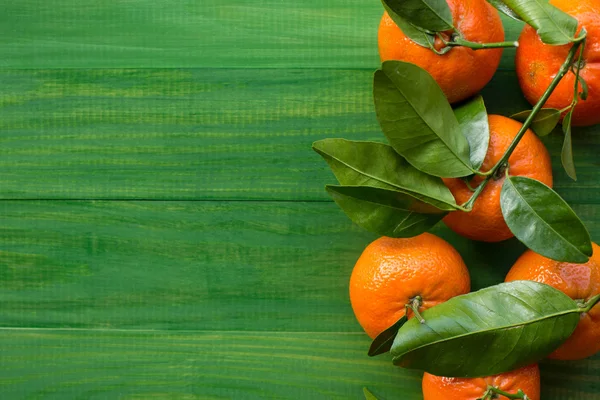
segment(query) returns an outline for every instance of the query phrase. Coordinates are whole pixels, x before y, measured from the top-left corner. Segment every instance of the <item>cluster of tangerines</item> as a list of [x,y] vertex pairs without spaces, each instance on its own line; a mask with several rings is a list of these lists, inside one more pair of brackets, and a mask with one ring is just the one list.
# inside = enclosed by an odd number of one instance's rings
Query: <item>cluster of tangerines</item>
[[[355,265],[350,281],[350,298],[356,318],[367,334],[374,339],[406,314],[410,319],[429,308],[470,291],[469,272],[459,253],[446,241],[428,232],[412,238],[379,238],[366,248]],[[379,28],[379,51],[382,60],[399,60],[416,64],[430,73],[452,104],[465,99],[479,92],[493,76],[500,62],[502,49],[475,50],[461,46],[441,56],[409,39],[385,12]],[[422,385],[425,400],[469,400],[492,398],[508,394],[524,393],[530,400],[540,400],[540,374],[536,364],[513,371],[483,378],[454,378],[440,377],[425,373]],[[600,248],[593,243],[593,255],[585,265],[554,261],[528,249],[516,262],[506,277],[506,281],[529,280],[544,283],[562,291],[573,299],[586,300],[600,293]],[[554,0],[550,3],[578,19],[580,28],[584,26],[588,35],[588,45],[585,49],[581,74],[589,86],[589,99],[578,103],[572,117],[572,125],[591,125],[600,123],[600,0]],[[526,25],[520,37],[516,57],[516,70],[523,93],[530,103],[535,104],[550,84],[569,51],[569,46],[550,46],[542,43],[534,29]],[[443,220],[455,232],[472,240],[498,242],[513,237],[500,211],[500,194],[503,177],[489,183],[475,203],[471,212],[452,211]],[[483,43],[504,41],[504,32],[498,12],[484,0],[448,0],[454,23],[467,40]],[[528,131],[509,159],[511,175],[530,177],[551,186],[553,181],[549,153],[534,132]],[[561,360],[574,360],[586,358],[600,351],[600,305],[582,316],[574,334],[549,357]],[[489,169],[499,161],[523,124],[500,115],[489,115],[490,141],[482,170]],[[562,111],[572,103],[575,74],[570,73],[564,78],[545,105]],[[472,194],[464,179],[443,179],[459,204],[466,202]],[[436,38],[435,48],[443,47],[442,38]],[[490,395],[489,387],[494,387],[499,390]],[[478,185],[477,176],[470,184]]]

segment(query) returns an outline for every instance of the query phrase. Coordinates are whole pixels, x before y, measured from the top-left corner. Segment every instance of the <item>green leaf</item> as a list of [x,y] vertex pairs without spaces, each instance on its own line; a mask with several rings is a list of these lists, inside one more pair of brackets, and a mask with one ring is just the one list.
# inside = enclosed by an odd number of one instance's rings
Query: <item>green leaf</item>
[[426,48],[433,49],[435,39],[434,35],[415,26],[405,19],[391,10],[385,3],[385,0],[383,4],[390,17],[394,22],[406,36],[414,42],[421,46]]
[[[531,129],[540,137],[546,136],[552,132],[559,122],[561,117],[561,113],[560,110],[549,108],[545,108],[540,110],[538,114],[534,118],[531,125]],[[511,116],[511,118],[521,122],[524,122],[528,118],[532,111],[528,110],[517,113]]]
[[487,0],[488,2],[498,10],[504,14],[515,20],[519,21],[523,20],[509,7],[501,0]]
[[439,32],[453,29],[453,22],[451,12],[446,0],[381,0],[389,14],[395,20],[392,15],[396,14],[418,28],[424,29],[433,32]]
[[381,143],[371,142],[351,141],[343,139],[326,139],[313,143],[313,149],[322,156],[329,165],[341,185],[352,186],[369,186],[399,191],[409,194],[416,198],[443,210],[451,211],[457,208],[454,197],[439,177],[434,177],[418,170],[411,165],[388,145]]
[[372,342],[368,352],[368,355],[372,357],[388,352],[391,348],[398,331],[408,320],[407,316],[405,314],[400,320],[377,336]]
[[589,234],[584,225],[565,201],[555,192],[551,188],[536,180],[524,177],[510,177],[505,179],[501,193],[501,207],[504,218],[510,229],[520,241],[532,250],[546,257],[559,261],[578,263],[585,263],[592,254],[592,247]]
[[572,333],[578,324],[581,311],[576,302],[560,291],[547,285],[531,281],[515,281],[490,287],[468,294],[456,297],[422,312],[424,325],[414,318],[410,320],[399,330],[391,350],[394,364],[404,367],[424,370],[434,375],[453,377],[477,377],[497,374],[537,362],[545,357],[561,345]]
[[365,398],[365,400],[378,400],[365,386],[363,389],[363,393]]
[[554,45],[561,45],[571,43],[575,37],[578,23],[576,19],[552,5],[546,0],[503,0],[503,2],[526,22],[534,28],[544,43]]
[[377,116],[382,129],[394,149],[416,168],[429,174],[442,177],[460,177],[470,175],[474,172],[470,164],[469,153],[469,145],[466,138],[462,134],[457,120],[444,94],[433,78],[424,70],[413,64],[397,61],[385,61],[380,70],[376,71],[374,78],[374,97]]
[[565,136],[562,148],[561,155],[561,161],[564,168],[568,176],[573,180],[577,180],[576,172],[574,164],[572,148],[571,121],[574,108],[572,108],[565,116],[563,120],[562,127],[563,132]]
[[343,186],[327,185],[326,189],[336,203],[354,223],[363,228],[378,235],[399,238],[416,236],[426,231],[432,227],[444,217],[446,213],[436,208],[421,202],[409,195],[402,192],[367,186]]
[[470,161],[474,168],[478,170],[481,166],[487,153],[490,135],[489,128],[488,116],[482,96],[476,96],[476,97],[454,109],[454,112],[460,126],[460,129],[467,139],[470,149]]

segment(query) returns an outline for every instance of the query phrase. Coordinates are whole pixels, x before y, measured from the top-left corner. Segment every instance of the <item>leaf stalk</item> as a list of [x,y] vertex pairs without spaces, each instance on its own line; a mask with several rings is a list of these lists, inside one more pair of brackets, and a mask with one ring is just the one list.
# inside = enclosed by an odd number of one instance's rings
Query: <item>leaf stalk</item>
[[476,200],[483,191],[487,183],[491,178],[494,175],[488,175],[485,180],[478,185],[470,199],[465,203],[462,206],[467,212],[472,210],[474,204]]
[[576,73],[575,71],[576,77],[574,87],[574,95],[572,103],[570,107],[574,109],[577,104],[579,99],[579,92],[580,74],[582,66],[583,53],[585,48],[586,40],[585,34],[581,43],[580,41],[581,51],[579,52],[579,56],[577,64]]
[[585,303],[581,309],[579,310],[583,313],[587,313],[590,312],[592,308],[593,308],[598,304],[600,303],[600,294],[597,294],[597,295],[593,297]]
[[439,51],[433,49],[436,53],[442,55],[448,52],[454,47],[465,47],[469,48],[473,50],[492,49],[497,48],[509,48],[518,47],[519,45],[517,41],[511,41],[488,43],[482,43],[469,41],[463,38],[459,32],[455,32],[450,40],[446,40],[443,35],[438,32],[436,35],[444,44],[446,46]]
[[466,177],[462,179],[464,180],[463,181],[467,187],[471,192],[475,192],[476,190],[477,189],[471,186],[470,181],[471,177]]
[[487,49],[502,48],[509,48],[518,47],[519,45],[517,41],[511,41],[491,43],[482,43],[474,42],[466,40],[460,36],[458,36],[452,41],[445,43],[447,46],[454,47],[460,46],[469,48],[475,50]]

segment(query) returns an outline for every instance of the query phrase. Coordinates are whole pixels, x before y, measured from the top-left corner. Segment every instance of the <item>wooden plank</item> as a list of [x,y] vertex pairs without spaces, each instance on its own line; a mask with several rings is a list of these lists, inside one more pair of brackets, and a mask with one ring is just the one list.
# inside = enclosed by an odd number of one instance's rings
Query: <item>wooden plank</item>
[[[82,2],[78,0],[0,0],[0,68],[155,68],[173,67],[314,68],[377,68],[379,61],[377,50],[377,30],[383,9],[379,1],[345,0],[303,0],[291,3],[274,0],[229,0],[225,3],[218,0],[127,0],[93,0]],[[507,38],[516,39],[521,28],[519,24],[506,18]],[[514,51],[508,50],[503,58],[502,67],[512,69]]]
[[[0,203],[0,303],[0,326],[144,329],[171,329],[361,332],[350,307],[347,292],[350,273],[361,252],[375,237],[354,226],[333,203],[262,202],[4,201]],[[457,236],[441,225],[434,230],[457,248],[470,268],[474,290],[500,282],[524,248],[515,240],[496,244],[476,243]],[[600,216],[595,205],[580,205],[575,208],[597,240],[600,235]]]
[[247,330],[358,331],[347,297],[347,283],[354,260],[372,236],[351,226],[331,203],[211,202],[132,202],[0,201],[0,280],[1,326],[54,327],[92,327]]
[[[0,71],[0,131],[0,198],[9,199],[224,199],[329,200],[322,186],[335,180],[324,162],[309,149],[313,141],[327,137],[342,137],[358,140],[385,140],[376,121],[372,99],[372,70],[177,69],[137,70],[38,70]],[[600,197],[596,176],[597,156],[600,152],[600,126],[574,133],[579,182],[571,182],[561,170],[560,161],[561,135],[548,138],[557,177],[556,187],[570,202],[595,203]],[[528,107],[520,94],[514,72],[500,72],[484,92],[490,112],[508,115]]]
[[0,197],[5,198],[59,198],[178,199],[243,198],[266,199],[326,198],[321,182],[312,182],[323,166],[309,148],[314,140],[330,135],[343,135],[358,139],[376,127],[370,92],[372,71],[288,70],[202,70],[61,70],[0,72],[3,89],[0,98]]
[[[368,358],[365,353],[370,341],[364,334],[323,333],[221,332],[158,332],[17,330],[0,330],[0,345],[3,350],[0,360],[0,383],[3,395],[12,400],[29,399],[99,398],[114,399],[219,399],[230,398],[257,399],[274,398],[297,399],[362,399],[362,387],[366,387],[383,399],[421,400],[420,373],[394,367],[387,356]],[[598,398],[600,356],[575,363],[548,363],[542,367],[543,400],[590,399]]]

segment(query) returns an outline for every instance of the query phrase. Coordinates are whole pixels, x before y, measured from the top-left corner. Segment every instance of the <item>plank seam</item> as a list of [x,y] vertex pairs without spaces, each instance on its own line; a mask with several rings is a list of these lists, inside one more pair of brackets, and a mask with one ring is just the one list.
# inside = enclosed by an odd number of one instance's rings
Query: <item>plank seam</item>
[[272,334],[303,334],[312,335],[316,334],[337,335],[365,335],[365,332],[345,332],[323,331],[251,331],[229,330],[193,330],[143,329],[120,329],[116,328],[112,329],[108,328],[55,328],[33,327],[0,327],[0,331],[53,331],[96,332],[123,332],[146,333],[205,333],[218,334],[225,333],[248,334],[263,334],[267,333]]

